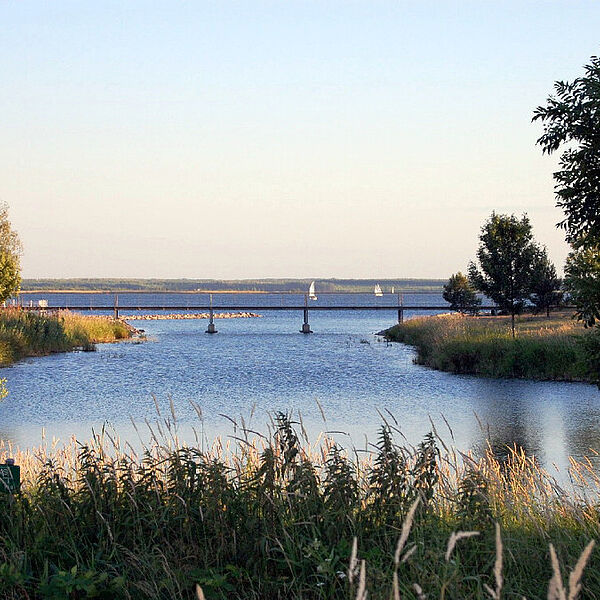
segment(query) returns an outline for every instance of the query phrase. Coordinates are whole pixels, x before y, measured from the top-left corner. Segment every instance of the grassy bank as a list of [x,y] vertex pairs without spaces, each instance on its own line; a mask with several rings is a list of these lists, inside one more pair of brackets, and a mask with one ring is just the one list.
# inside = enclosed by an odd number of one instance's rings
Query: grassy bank
[[[218,441],[209,451],[179,445],[175,439],[155,446],[138,456],[105,437],[49,454],[45,451],[16,455],[24,477],[20,495],[0,495],[0,598],[63,599],[72,598],[195,599],[197,583],[207,599],[364,599],[363,586],[371,599],[418,598],[478,599],[483,598],[545,598],[553,572],[550,543],[555,549],[564,574],[574,567],[582,551],[600,532],[598,505],[582,496],[568,495],[533,461],[516,450],[502,464],[490,454],[477,458],[439,451],[434,436],[428,436],[416,450],[396,446],[390,427],[384,426],[371,454],[349,454],[326,437],[318,447],[301,441],[289,421],[280,415],[271,439],[241,439],[231,446]],[[600,552],[594,548],[584,577],[582,598],[600,598]],[[590,466],[572,462],[573,478],[599,483]],[[7,455],[0,446],[0,460]]]
[[49,315],[40,315],[16,309],[2,309],[0,313],[0,366],[5,366],[27,356],[40,356],[58,352],[65,352],[77,349],[93,350],[95,343],[115,341],[131,337],[132,329],[123,322],[108,317],[84,316],[66,311]]
[[600,334],[596,331],[586,330],[568,314],[560,314],[550,317],[524,315],[517,318],[516,327],[516,339],[511,338],[510,317],[474,317],[458,315],[443,315],[411,319],[386,331],[387,339],[412,345],[417,349],[416,362],[444,371],[493,377],[502,377],[572,381],[597,382],[600,369]]

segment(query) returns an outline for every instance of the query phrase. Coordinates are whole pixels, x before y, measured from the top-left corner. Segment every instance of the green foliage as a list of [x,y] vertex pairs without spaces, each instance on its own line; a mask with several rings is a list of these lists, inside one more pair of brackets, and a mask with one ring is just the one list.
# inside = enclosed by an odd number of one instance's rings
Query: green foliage
[[584,67],[585,74],[571,82],[555,82],[555,96],[548,97],[545,105],[535,109],[533,119],[543,122],[544,132],[537,142],[545,153],[550,154],[564,147],[560,158],[559,169],[554,175],[557,205],[565,211],[565,218],[559,225],[565,229],[567,241],[587,247],[600,246],[600,58],[592,56],[589,64]]
[[600,386],[600,329],[596,328],[594,331],[583,337],[580,341],[585,358],[585,364],[588,380],[595,382]]
[[[347,582],[354,537],[357,544],[357,560],[365,560],[370,599],[389,600],[395,571],[403,598],[415,598],[412,583],[418,583],[429,596],[474,600],[483,597],[483,584],[492,585],[496,554],[494,522],[500,522],[506,547],[504,558],[505,598],[544,597],[550,574],[547,552],[550,539],[566,564],[573,565],[586,543],[600,533],[597,507],[588,501],[565,497],[558,487],[544,484],[547,476],[515,449],[503,465],[489,452],[480,458],[468,457],[466,467],[450,455],[440,456],[434,435],[428,434],[416,449],[397,446],[391,426],[383,425],[371,456],[350,458],[345,450],[328,438],[319,446],[302,446],[288,414],[275,415],[275,433],[259,442],[245,437],[225,451],[220,445],[208,452],[160,438],[138,458],[130,448],[105,447],[100,436],[80,446],[76,455],[62,450],[41,464],[37,455],[23,456],[23,483],[20,495],[0,495],[0,598],[45,600],[99,598],[194,600],[198,583],[207,599],[356,599],[356,583]],[[394,566],[394,552],[414,500],[419,499],[401,563]],[[599,570],[590,567],[584,580],[584,597],[596,598],[600,592]],[[478,530],[477,538],[460,541],[449,559],[445,557],[451,533],[459,529]]]
[[531,285],[534,275],[535,260],[540,252],[534,241],[530,221],[525,214],[520,220],[514,215],[509,216],[493,213],[482,228],[477,256],[479,267],[472,261],[469,266],[469,278],[476,288],[495,302],[504,311],[514,316],[522,311],[530,294]]
[[466,276],[460,272],[452,275],[444,286],[443,291],[443,297],[450,305],[453,310],[458,310],[461,312],[476,313],[478,308],[481,304],[481,300],[478,298],[475,290]]
[[122,577],[109,577],[109,573],[98,573],[92,570],[79,572],[77,565],[66,571],[59,570],[40,583],[38,591],[41,597],[46,600],[85,599],[111,600],[125,597],[124,592],[124,581]]
[[20,269],[18,261],[15,257],[5,252],[0,251],[0,302],[3,302],[15,294],[19,289],[21,279],[20,278]]
[[457,499],[457,510],[456,514],[461,528],[467,530],[471,530],[475,529],[480,530],[490,526],[493,522],[493,511],[491,505],[487,479],[476,469],[469,469],[459,483]]
[[577,308],[577,318],[582,321],[588,327],[594,326],[600,319],[600,250],[594,247],[576,249],[568,255],[565,267],[565,288],[569,292],[572,302]]
[[409,486],[410,480],[405,451],[394,443],[391,428],[387,425],[383,425],[380,430],[378,442],[376,446],[377,452],[369,479],[370,493],[371,500],[381,513],[385,523],[395,518],[410,499],[411,491]]
[[0,304],[15,294],[19,289],[21,281],[20,272],[20,258],[22,251],[21,244],[17,234],[12,229],[8,216],[8,207],[4,202],[0,206]]
[[0,313],[0,366],[8,365],[26,356],[38,356],[78,349],[90,351],[95,349],[94,343],[114,341],[132,336],[131,331],[123,322],[105,317],[81,316],[66,311],[51,315],[42,315],[18,309],[2,309]]
[[497,377],[598,382],[590,361],[590,346],[586,345],[592,338],[592,332],[588,332],[565,316],[550,320],[544,317],[521,317],[516,326],[519,335],[517,339],[512,339],[509,321],[503,317],[480,317],[439,316],[413,319],[393,327],[385,332],[388,339],[414,345],[417,350],[417,362],[440,370],[461,374],[473,374],[490,377]]
[[560,305],[563,299],[562,283],[561,279],[557,277],[556,269],[550,261],[548,257],[546,248],[539,248],[537,255],[534,260],[532,278],[530,282],[530,300],[533,305],[536,312],[545,312],[548,317],[551,309]]

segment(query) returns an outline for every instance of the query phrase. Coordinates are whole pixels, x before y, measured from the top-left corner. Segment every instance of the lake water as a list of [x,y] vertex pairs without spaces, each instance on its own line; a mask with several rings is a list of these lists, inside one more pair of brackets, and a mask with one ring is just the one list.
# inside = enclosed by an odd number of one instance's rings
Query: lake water
[[[431,428],[431,418],[441,436],[461,449],[482,450],[488,438],[497,451],[515,443],[550,467],[567,468],[569,455],[580,457],[600,452],[600,392],[594,385],[487,379],[441,373],[413,364],[414,351],[408,346],[383,342],[374,334],[396,322],[395,311],[326,311],[309,313],[313,335],[301,335],[302,312],[287,310],[262,313],[262,318],[217,320],[218,335],[205,335],[206,320],[134,321],[151,339],[143,344],[125,343],[99,345],[96,353],[78,352],[25,360],[1,372],[8,381],[9,396],[0,406],[0,438],[23,447],[37,446],[44,437],[88,439],[92,429],[109,422],[125,440],[140,443],[132,421],[139,425],[156,419],[155,401],[166,414],[172,400],[183,438],[204,434],[207,439],[232,431],[226,415],[237,420],[242,415],[248,426],[261,431],[274,411],[300,412],[311,437],[324,430],[344,432],[333,434],[342,442],[364,446],[364,439],[374,440],[382,414],[393,415],[409,443],[417,443]],[[148,306],[207,305],[206,294],[121,294],[120,305]],[[303,296],[215,295],[216,309],[230,305],[302,305]],[[84,306],[114,303],[111,295],[81,294],[22,295],[24,303],[46,297],[52,305]],[[321,295],[315,304],[396,304],[396,296]],[[439,294],[404,295],[406,305],[443,305]],[[191,402],[202,408],[202,423]],[[326,419],[324,423],[317,402],[322,406]]]

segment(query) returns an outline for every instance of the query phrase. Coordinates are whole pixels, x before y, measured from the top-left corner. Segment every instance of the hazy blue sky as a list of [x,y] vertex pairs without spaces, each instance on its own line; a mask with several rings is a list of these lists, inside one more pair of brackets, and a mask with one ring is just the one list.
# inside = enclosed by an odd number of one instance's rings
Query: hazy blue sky
[[551,91],[554,80],[575,78],[590,56],[600,51],[600,1],[326,2],[173,2],[38,2],[3,0],[0,4],[0,199],[10,204],[12,220],[24,243],[24,276],[255,277],[261,276],[444,277],[464,267],[475,251],[480,227],[491,211],[529,213],[538,239],[548,245],[552,259],[561,265],[568,249],[555,225],[562,215],[554,206],[552,173],[556,159],[541,156],[535,144],[540,125],[530,123],[532,111]]

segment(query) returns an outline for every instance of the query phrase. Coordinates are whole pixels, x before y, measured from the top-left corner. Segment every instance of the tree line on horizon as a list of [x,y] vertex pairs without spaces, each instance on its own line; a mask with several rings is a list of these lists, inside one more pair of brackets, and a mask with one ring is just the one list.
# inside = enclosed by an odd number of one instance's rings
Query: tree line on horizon
[[159,279],[91,278],[47,278],[33,279],[22,279],[21,291],[40,290],[66,290],[129,291],[163,292],[182,291],[188,292],[201,291],[224,291],[229,290],[267,292],[286,291],[306,293],[311,282],[315,281],[318,292],[372,292],[375,284],[382,284],[384,292],[389,293],[392,287],[398,292],[407,292],[440,291],[445,279],[422,278],[368,279],[308,278],[274,278],[252,279]]

